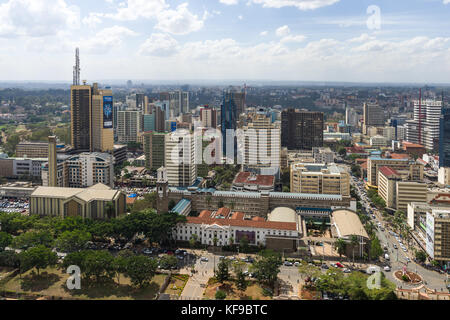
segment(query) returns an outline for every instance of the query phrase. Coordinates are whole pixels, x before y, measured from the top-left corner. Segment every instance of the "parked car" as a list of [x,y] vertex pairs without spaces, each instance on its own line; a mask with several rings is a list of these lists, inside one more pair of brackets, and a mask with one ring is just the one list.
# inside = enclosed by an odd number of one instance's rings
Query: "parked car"
[[347,268],[344,268],[343,271],[345,273],[351,273],[351,270]]
[[329,269],[328,265],[324,263],[325,264],[322,264],[321,268],[324,269]]
[[344,268],[344,267],[341,263],[337,262],[336,265],[338,268]]
[[391,269],[389,266],[385,266],[384,269],[384,271],[388,272],[392,270]]
[[207,262],[210,260],[206,257],[202,257],[201,260],[203,262]]
[[285,261],[284,264],[286,266],[293,266],[293,263],[289,261]]

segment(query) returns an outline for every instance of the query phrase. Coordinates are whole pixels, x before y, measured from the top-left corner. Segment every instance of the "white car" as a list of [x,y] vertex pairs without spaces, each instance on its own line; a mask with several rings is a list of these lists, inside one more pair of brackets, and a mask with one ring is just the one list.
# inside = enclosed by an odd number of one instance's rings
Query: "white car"
[[344,271],[342,272],[347,273],[351,273],[351,270],[347,268],[346,268],[342,270]]
[[384,271],[388,272],[392,270],[391,269],[389,266],[385,266],[384,269]]
[[201,260],[203,262],[207,262],[210,260],[206,257],[202,257]]

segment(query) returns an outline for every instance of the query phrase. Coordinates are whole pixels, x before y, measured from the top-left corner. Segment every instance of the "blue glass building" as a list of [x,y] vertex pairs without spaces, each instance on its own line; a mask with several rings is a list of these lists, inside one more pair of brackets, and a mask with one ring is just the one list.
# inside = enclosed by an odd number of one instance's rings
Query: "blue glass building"
[[443,108],[442,113],[440,119],[440,128],[439,149],[439,167],[450,167],[450,108]]
[[[237,105],[235,101],[234,94],[233,92],[225,91],[224,93],[223,102],[221,108],[221,128],[222,138],[223,154],[225,157],[226,153],[227,143],[231,145],[231,141],[227,142],[227,130],[236,130],[237,126]],[[236,143],[236,139],[234,139],[234,150],[238,149],[237,148]]]

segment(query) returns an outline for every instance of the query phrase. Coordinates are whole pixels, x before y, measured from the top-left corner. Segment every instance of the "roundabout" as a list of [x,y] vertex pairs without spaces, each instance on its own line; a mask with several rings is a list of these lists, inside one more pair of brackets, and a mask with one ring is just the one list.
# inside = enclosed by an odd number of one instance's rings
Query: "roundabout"
[[404,270],[398,270],[394,272],[394,276],[396,279],[404,284],[409,285],[417,285],[422,283],[422,277],[416,273],[410,271]]

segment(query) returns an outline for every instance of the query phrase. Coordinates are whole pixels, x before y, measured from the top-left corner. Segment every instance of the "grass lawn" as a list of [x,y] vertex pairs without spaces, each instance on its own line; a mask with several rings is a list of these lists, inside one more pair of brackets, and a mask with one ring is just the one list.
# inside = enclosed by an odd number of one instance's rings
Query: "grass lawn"
[[120,276],[120,285],[116,280],[99,283],[90,283],[85,280],[81,279],[81,290],[68,290],[66,284],[69,275],[55,268],[48,268],[45,270],[41,270],[39,277],[36,271],[31,270],[21,275],[21,280],[18,275],[6,283],[3,287],[4,290],[13,292],[60,297],[68,299],[88,299],[111,300],[153,300],[164,280],[167,275],[159,274],[155,275],[152,282],[148,287],[141,289],[136,289],[132,287],[129,279],[124,276]]
[[218,289],[226,292],[227,295],[226,300],[269,300],[273,299],[269,296],[264,296],[263,289],[258,282],[254,281],[248,281],[248,285],[247,289],[243,292],[238,290],[234,281],[225,281],[223,285],[219,283],[214,279],[210,279],[204,294],[204,298],[211,300],[215,300],[215,295]]
[[172,275],[170,282],[166,289],[164,293],[174,295],[180,296],[186,284],[189,279],[189,275]]

